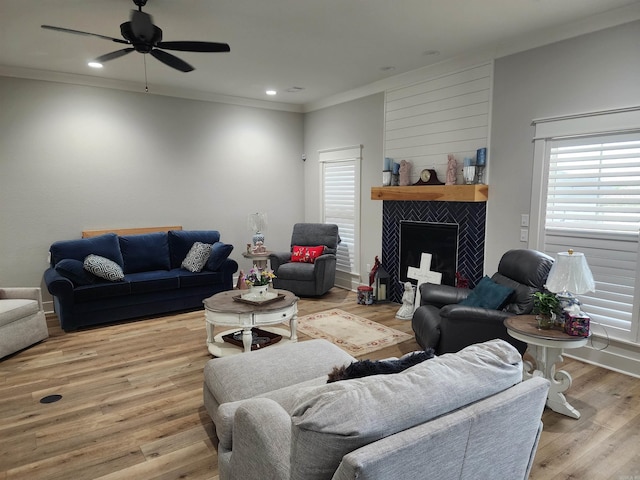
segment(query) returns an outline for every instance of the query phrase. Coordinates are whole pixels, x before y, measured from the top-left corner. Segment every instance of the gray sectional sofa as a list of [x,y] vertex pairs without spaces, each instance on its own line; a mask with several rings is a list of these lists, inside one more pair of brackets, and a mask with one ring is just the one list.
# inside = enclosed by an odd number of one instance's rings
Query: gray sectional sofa
[[522,358],[515,348],[503,340],[493,340],[425,361],[396,374],[370,376],[327,384],[327,375],[334,366],[346,365],[356,360],[326,340],[312,340],[267,348],[254,352],[209,360],[204,369],[204,406],[214,422],[218,439],[218,463],[220,480],[334,480],[463,479],[522,480],[528,478],[542,428],[541,418],[550,382],[539,377],[522,382]]
[[[220,233],[215,230],[170,230],[172,231],[120,236],[110,232],[96,237],[54,242],[50,248],[50,266],[43,276],[48,290],[54,299],[54,307],[63,329],[68,332],[83,327],[165,313],[200,308],[204,299],[216,293],[233,288],[233,275],[238,269],[237,261],[227,258],[234,246],[220,242]],[[110,260],[122,269],[122,279],[108,280],[86,270],[86,258],[91,255]],[[211,246],[211,252],[202,271],[189,271],[181,266],[196,241]],[[105,273],[110,273],[107,264]]]

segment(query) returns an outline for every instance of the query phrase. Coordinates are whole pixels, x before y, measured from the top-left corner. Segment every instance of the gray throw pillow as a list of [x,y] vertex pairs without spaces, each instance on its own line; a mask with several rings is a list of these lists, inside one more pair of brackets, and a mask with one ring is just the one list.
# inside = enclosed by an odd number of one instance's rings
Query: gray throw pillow
[[83,265],[84,269],[97,276],[106,280],[113,281],[120,281],[124,279],[124,274],[122,268],[115,262],[107,258],[92,254],[91,254],[84,258]]
[[195,242],[192,246],[182,263],[181,267],[192,272],[200,272],[204,267],[211,253],[211,244],[207,244],[200,242]]

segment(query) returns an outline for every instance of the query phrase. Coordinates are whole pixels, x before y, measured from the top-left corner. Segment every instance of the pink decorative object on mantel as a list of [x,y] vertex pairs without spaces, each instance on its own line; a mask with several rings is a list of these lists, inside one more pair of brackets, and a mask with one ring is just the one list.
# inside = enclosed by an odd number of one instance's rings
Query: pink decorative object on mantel
[[410,185],[411,168],[412,166],[411,162],[405,160],[401,160],[400,164],[399,175],[400,176],[399,181],[399,186],[406,186]]
[[448,156],[448,161],[447,168],[445,185],[455,185],[456,181],[457,161],[454,155],[450,154]]

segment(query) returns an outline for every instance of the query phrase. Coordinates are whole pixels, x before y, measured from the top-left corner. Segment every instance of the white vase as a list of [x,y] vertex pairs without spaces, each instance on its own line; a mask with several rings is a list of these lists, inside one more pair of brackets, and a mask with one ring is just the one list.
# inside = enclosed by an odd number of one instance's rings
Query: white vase
[[252,298],[259,299],[266,298],[267,293],[269,284],[265,285],[255,286],[250,286],[250,292],[249,292],[252,297]]

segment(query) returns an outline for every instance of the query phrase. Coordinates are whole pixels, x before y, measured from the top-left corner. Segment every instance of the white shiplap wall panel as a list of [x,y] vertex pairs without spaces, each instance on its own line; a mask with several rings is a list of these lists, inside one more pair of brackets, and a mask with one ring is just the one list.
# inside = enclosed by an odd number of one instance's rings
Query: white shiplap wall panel
[[388,100],[392,101],[433,90],[445,88],[458,84],[466,83],[477,79],[490,77],[492,76],[493,66],[490,62],[482,65],[477,66],[439,76],[425,81],[391,90],[386,91]]
[[393,158],[397,163],[404,159],[412,162],[412,183],[417,181],[419,172],[424,168],[434,168],[443,182],[446,177],[447,161],[448,154],[454,154],[458,160],[458,183],[461,183],[461,171],[464,157],[474,157],[477,149],[488,146],[491,87],[493,75],[493,63],[488,63],[432,79],[416,84],[388,91],[385,96],[385,157]]

